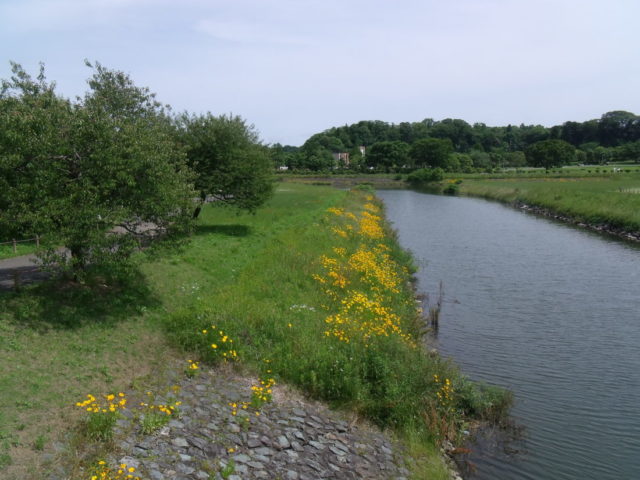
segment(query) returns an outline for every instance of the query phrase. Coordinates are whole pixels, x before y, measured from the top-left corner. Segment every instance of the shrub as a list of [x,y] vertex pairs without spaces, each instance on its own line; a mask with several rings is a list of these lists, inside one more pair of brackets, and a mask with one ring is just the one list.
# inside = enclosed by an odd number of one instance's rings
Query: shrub
[[426,168],[417,170],[411,173],[407,176],[407,180],[410,184],[417,185],[424,183],[439,182],[444,178],[444,171],[440,168]]

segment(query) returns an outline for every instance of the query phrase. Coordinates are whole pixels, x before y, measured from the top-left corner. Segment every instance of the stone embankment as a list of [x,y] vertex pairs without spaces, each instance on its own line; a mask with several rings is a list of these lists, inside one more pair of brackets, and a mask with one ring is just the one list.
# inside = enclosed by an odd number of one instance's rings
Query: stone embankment
[[261,479],[300,480],[333,479],[388,479],[405,480],[409,474],[405,466],[401,447],[375,428],[330,410],[321,404],[309,401],[287,387],[276,385],[273,389],[273,401],[264,405],[258,410],[241,408],[242,402],[250,402],[252,379],[219,370],[202,371],[198,377],[178,379],[171,395],[181,401],[180,414],[156,432],[144,436],[140,431],[140,419],[134,408],[127,411],[126,418],[120,420],[115,434],[117,450],[108,460],[112,464],[124,463],[135,468],[140,478],[153,480],[220,479],[236,480]]
[[516,203],[515,207],[524,211],[538,215],[550,218],[580,227],[599,232],[608,234],[630,241],[640,242],[640,232],[637,231],[633,232],[618,228],[608,224],[591,224],[580,221],[573,217],[557,213],[552,210],[534,205],[530,205],[523,203]]

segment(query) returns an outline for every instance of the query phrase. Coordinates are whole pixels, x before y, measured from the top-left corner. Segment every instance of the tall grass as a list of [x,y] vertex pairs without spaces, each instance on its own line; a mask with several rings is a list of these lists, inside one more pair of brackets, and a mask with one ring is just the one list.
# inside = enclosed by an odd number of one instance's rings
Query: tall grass
[[640,175],[636,174],[622,175],[618,174],[607,177],[570,179],[566,178],[526,179],[466,180],[460,185],[460,192],[464,194],[483,197],[508,202],[521,202],[546,208],[586,223],[595,224],[605,224],[632,231],[640,231]]

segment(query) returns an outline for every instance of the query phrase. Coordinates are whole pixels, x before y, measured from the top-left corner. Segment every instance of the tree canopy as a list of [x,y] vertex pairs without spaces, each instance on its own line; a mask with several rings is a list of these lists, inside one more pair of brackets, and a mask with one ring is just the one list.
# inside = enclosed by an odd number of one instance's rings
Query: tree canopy
[[214,116],[208,112],[206,115],[196,115],[182,114],[177,121],[179,142],[185,147],[188,163],[196,174],[195,186],[203,200],[209,196],[225,204],[250,211],[254,211],[272,195],[272,179],[273,165],[268,149],[260,144],[258,135],[253,126],[247,124],[241,117],[229,115]]
[[[444,168],[451,170],[472,171],[483,171],[504,167],[525,167],[526,158],[523,153],[532,145],[543,140],[562,140],[580,149],[574,160],[591,163],[602,163],[610,161],[640,161],[635,147],[625,146],[640,141],[640,116],[622,110],[604,113],[600,118],[579,122],[570,121],[551,127],[536,125],[525,125],[489,126],[483,123],[470,124],[463,120],[452,118],[437,120],[429,118],[416,122],[402,122],[398,124],[368,120],[338,127],[333,127],[310,137],[301,148],[289,147],[287,166],[298,169],[323,170],[346,168],[332,161],[331,153],[348,152],[354,159],[362,145],[368,150],[362,161],[352,161],[347,167],[353,170],[366,166],[367,170],[405,170],[402,163],[392,160],[395,154],[391,152],[387,155],[378,154],[380,148],[390,148],[388,142],[404,142],[414,149],[417,143],[426,139],[450,140],[454,153],[471,155],[472,165],[467,164],[468,157],[451,157]],[[406,169],[418,168],[422,163],[409,164]]]
[[375,143],[370,149],[365,159],[368,166],[381,168],[387,170],[393,167],[397,167],[402,166],[409,161],[409,145],[402,141],[397,140],[395,141],[384,141]]
[[47,82],[43,65],[34,79],[19,64],[12,64],[12,77],[2,81],[0,93],[0,231],[4,239],[45,234],[56,239],[57,244],[67,248],[63,251],[51,249],[40,254],[44,262],[80,278],[94,270],[117,273],[127,266],[132,252],[142,244],[174,235],[180,236],[190,231],[197,197],[212,196],[226,204],[253,211],[270,196],[272,166],[268,151],[260,142],[254,128],[237,116],[183,115],[175,119],[147,88],[137,86],[126,73],[85,62],[92,71],[86,95],[72,101],[57,94],[54,83]]
[[136,87],[126,74],[96,65],[89,83],[90,89],[82,99],[72,102],[57,95],[53,84],[47,83],[42,67],[37,80],[32,79],[18,64],[12,64],[12,79],[4,81],[0,101],[0,177],[3,183],[0,193],[0,222],[4,228],[9,223],[26,234],[50,233],[69,249],[70,256],[49,251],[46,260],[80,275],[90,266],[97,268],[124,262],[143,237],[188,231],[193,190],[191,186],[192,174],[186,166],[184,156],[173,140],[163,110],[146,89]]
[[528,163],[533,166],[548,169],[552,167],[559,166],[570,163],[575,157],[575,148],[570,144],[562,140],[553,139],[551,140],[543,140],[532,145],[527,149],[525,153]]
[[453,146],[450,139],[431,138],[427,138],[416,141],[411,147],[410,155],[416,165],[422,168],[427,167],[447,169],[449,156],[453,151]]

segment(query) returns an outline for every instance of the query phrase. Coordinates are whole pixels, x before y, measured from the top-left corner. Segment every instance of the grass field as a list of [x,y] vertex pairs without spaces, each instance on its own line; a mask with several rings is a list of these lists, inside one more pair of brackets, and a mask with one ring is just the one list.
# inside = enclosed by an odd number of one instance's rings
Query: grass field
[[587,178],[583,177],[578,178],[564,177],[527,179],[523,178],[495,179],[466,179],[459,185],[460,193],[508,202],[521,202],[546,208],[586,223],[595,224],[604,224],[633,231],[640,231],[640,173],[618,174],[602,177]]
[[[150,251],[139,255],[137,270],[119,286],[42,285],[29,287],[18,293],[0,293],[0,477],[10,479],[44,478],[48,467],[41,459],[55,460],[83,414],[73,405],[87,394],[141,388],[149,377],[160,377],[169,362],[194,358],[214,363],[221,359],[202,332],[214,323],[233,339],[243,367],[259,373],[268,359],[278,382],[294,384],[310,395],[339,407],[354,410],[405,438],[416,456],[425,456],[416,466],[415,478],[445,478],[436,443],[446,433],[455,434],[465,420],[460,414],[490,417],[508,404],[508,397],[494,389],[478,387],[462,377],[455,367],[417,348],[421,327],[409,281],[410,260],[381,223],[375,202],[345,191],[287,183],[279,186],[274,198],[253,217],[210,205],[203,210],[196,233],[181,250]],[[366,316],[366,323],[353,323],[356,313]],[[372,231],[375,237],[350,233]],[[345,310],[343,299],[356,307]]]

